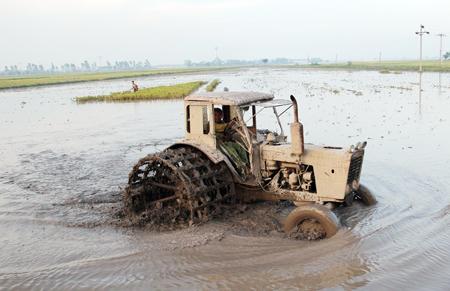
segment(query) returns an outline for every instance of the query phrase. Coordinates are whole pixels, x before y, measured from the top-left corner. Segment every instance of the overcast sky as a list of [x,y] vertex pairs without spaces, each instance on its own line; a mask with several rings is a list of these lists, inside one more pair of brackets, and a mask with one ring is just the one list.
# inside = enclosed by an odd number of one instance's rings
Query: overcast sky
[[439,34],[443,33],[443,52],[450,51],[450,1],[439,0],[419,1],[380,0],[376,1],[350,0],[272,1],[258,0],[218,1],[194,0],[164,1],[142,0],[0,0],[1,15],[0,20],[0,71],[7,65],[21,65],[24,70],[27,63],[42,64],[48,70],[52,61],[56,67],[66,63],[74,63],[78,66],[85,60],[99,64],[101,55],[103,65],[108,61],[143,61],[147,58],[152,65],[169,64],[182,64],[188,59],[194,62],[214,60],[217,46],[219,59],[255,60],[265,58],[271,59],[279,57],[298,59],[317,57],[334,62],[337,54],[338,61],[378,59],[381,51],[381,59],[410,59],[419,57],[419,37],[415,33],[422,23],[430,34],[423,36],[423,56],[439,58]]

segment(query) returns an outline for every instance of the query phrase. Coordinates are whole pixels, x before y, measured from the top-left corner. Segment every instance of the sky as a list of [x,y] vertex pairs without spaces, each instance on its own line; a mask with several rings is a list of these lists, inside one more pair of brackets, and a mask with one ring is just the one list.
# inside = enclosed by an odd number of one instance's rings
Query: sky
[[440,33],[448,36],[442,37],[443,53],[450,51],[450,23],[449,19],[450,1],[382,0],[377,1],[365,0],[299,0],[295,1],[243,0],[214,1],[198,0],[159,1],[149,0],[0,0],[0,71],[7,65],[16,65],[25,70],[27,63],[41,64],[47,69],[53,64],[58,67],[65,63],[73,63],[78,66],[84,61],[105,65],[107,61],[150,61],[151,65],[182,64],[188,59],[194,62],[215,60],[216,53],[221,60],[250,60],[284,58],[295,59],[318,58],[333,61],[378,60],[381,52],[381,60],[419,59],[420,37],[415,34],[423,24],[430,34],[423,36],[423,57],[439,58],[440,46]]

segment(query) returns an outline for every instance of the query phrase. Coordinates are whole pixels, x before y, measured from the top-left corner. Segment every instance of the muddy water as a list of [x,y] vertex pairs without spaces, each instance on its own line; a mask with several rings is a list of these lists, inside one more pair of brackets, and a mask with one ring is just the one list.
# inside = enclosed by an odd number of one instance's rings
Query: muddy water
[[[209,290],[264,289],[268,290],[317,289],[346,290],[359,289],[412,289],[445,290],[450,283],[448,275],[450,250],[450,175],[448,169],[449,150],[450,74],[423,73],[420,93],[418,73],[385,74],[370,72],[266,69],[267,68],[184,76],[146,77],[134,79],[140,87],[146,87],[220,78],[219,91],[225,86],[236,91],[257,91],[274,93],[277,98],[288,99],[291,94],[298,98],[300,119],[305,127],[305,141],[342,147],[368,140],[361,182],[373,190],[380,203],[371,207],[356,205],[335,211],[344,226],[332,239],[315,242],[291,240],[258,232],[230,232],[232,225],[226,221],[214,221],[200,227],[165,233],[115,226],[115,215],[121,206],[119,193],[126,183],[131,166],[141,157],[162,149],[184,138],[182,101],[161,101],[126,103],[102,103],[78,105],[70,100],[76,96],[97,95],[131,88],[131,79],[0,91],[0,290],[121,290],[126,289]],[[265,118],[259,126],[270,128],[275,123]],[[291,121],[292,115],[284,114],[283,125]]]

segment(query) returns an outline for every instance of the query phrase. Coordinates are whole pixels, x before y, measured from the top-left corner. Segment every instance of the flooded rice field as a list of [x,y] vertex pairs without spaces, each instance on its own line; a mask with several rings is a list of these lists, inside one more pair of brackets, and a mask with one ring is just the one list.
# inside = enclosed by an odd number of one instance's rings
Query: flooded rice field
[[[448,274],[450,249],[450,175],[448,162],[450,154],[450,74],[424,73],[419,86],[419,73],[384,74],[374,71],[332,71],[256,68],[189,75],[134,78],[140,88],[202,80],[210,82],[217,78],[222,81],[217,90],[227,87],[232,91],[254,91],[270,93],[283,100],[294,94],[299,104],[299,120],[304,124],[305,142],[347,147],[360,141],[368,140],[361,181],[377,196],[378,204],[368,207],[357,205],[335,210],[343,226],[333,238],[319,241],[302,241],[285,238],[269,231],[258,231],[259,227],[237,228],[233,220],[215,220],[198,227],[163,233],[145,229],[118,225],[117,214],[122,207],[120,191],[125,187],[132,165],[149,153],[155,153],[184,138],[183,100],[145,102],[76,104],[72,98],[131,89],[131,79],[0,91],[0,271],[0,290],[258,290],[327,289],[331,290],[376,289],[446,290],[450,282]],[[285,126],[292,121],[292,114],[285,114],[282,121]],[[273,126],[267,119],[260,126]]]

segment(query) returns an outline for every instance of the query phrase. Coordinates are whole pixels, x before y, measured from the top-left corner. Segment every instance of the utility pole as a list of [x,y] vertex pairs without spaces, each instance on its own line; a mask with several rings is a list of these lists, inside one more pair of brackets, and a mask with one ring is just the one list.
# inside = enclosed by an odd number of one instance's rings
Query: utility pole
[[100,68],[102,74],[102,61],[101,63],[102,56],[99,56],[100,62]]
[[435,36],[440,36],[440,67],[442,67],[442,37],[447,35],[442,34],[439,34]]
[[216,67],[218,70],[218,50],[217,52],[218,48],[219,47],[215,47],[216,53]]
[[420,67],[419,71],[422,72],[422,35],[425,34],[429,34],[429,32],[427,31],[423,31],[421,30],[425,27],[422,25],[420,25],[420,32],[414,32],[419,35],[420,35]]
[[336,53],[335,64],[337,64],[337,55]]
[[379,66],[381,66],[381,53],[380,51],[379,60]]

